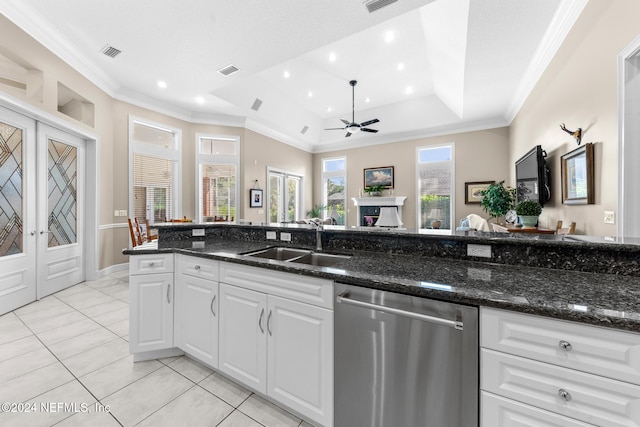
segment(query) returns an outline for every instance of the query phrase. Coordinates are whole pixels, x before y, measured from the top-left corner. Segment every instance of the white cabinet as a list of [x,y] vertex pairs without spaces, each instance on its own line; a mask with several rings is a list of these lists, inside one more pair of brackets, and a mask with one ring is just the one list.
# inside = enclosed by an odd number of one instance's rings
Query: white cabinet
[[173,348],[173,310],[174,306],[173,271],[173,254],[158,254],[156,255],[142,255],[133,257],[130,266],[130,333],[129,340],[131,353],[136,353]]
[[[333,424],[333,311],[324,307],[332,305],[331,297],[325,298],[325,294],[332,295],[332,281],[244,266],[221,263],[219,367],[221,371],[259,392],[263,393],[313,421],[328,427]],[[295,295],[304,302],[282,297]],[[276,286],[282,280],[283,287]]]
[[524,425],[577,425],[640,426],[640,383],[638,379],[638,351],[640,340],[637,334],[492,309],[481,309],[481,352],[482,426],[490,427],[523,425],[521,420],[537,417],[554,420]]
[[268,301],[267,330],[268,335],[267,346],[267,394],[312,419],[327,425],[331,424],[329,408],[333,407],[333,312],[327,309],[269,295]]
[[231,377],[266,395],[266,360],[267,336],[265,332],[266,324],[267,298],[266,294],[222,283],[220,287],[220,319],[219,330],[220,334],[219,347],[219,369]]
[[218,320],[219,316],[218,283],[218,261],[180,255],[176,255],[176,263],[175,320],[174,324],[175,332],[175,345],[191,356],[215,368],[218,368]]

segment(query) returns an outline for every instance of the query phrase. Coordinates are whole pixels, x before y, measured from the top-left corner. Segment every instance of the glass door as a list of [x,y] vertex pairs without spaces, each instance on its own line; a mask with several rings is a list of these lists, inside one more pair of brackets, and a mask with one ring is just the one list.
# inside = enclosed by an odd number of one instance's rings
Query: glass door
[[33,120],[7,109],[0,107],[0,315],[33,301],[36,299],[36,193],[35,164],[36,128]]
[[303,217],[302,208],[302,176],[280,171],[268,169],[268,195],[267,199],[269,204],[268,223],[273,224],[288,222],[293,222]]

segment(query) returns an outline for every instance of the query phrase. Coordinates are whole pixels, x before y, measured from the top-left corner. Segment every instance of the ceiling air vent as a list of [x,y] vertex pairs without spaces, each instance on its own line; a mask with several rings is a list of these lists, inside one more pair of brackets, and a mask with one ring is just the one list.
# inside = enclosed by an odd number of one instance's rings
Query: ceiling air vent
[[122,51],[112,46],[108,45],[106,45],[100,52],[109,57],[114,58],[121,53],[122,53]]
[[222,75],[227,76],[228,76],[238,71],[239,69],[235,66],[231,64],[229,65],[224,67],[216,71]]
[[391,4],[397,1],[398,0],[364,0],[363,4],[364,3],[370,13],[371,13]]
[[258,98],[256,98],[251,108],[252,109],[256,111],[258,111],[261,106],[263,102],[263,101]]
[[303,135],[308,131],[309,127],[305,125],[302,129],[301,131],[301,135],[302,133]]

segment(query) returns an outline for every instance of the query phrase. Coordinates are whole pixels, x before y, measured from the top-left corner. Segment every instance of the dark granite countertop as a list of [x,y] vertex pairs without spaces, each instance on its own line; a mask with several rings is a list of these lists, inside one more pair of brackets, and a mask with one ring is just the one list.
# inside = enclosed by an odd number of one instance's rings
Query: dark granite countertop
[[193,241],[172,241],[172,247],[158,249],[154,246],[142,247],[137,250],[125,250],[124,254],[178,253],[267,268],[275,270],[330,279],[339,282],[469,305],[491,307],[631,331],[640,332],[640,277],[545,268],[510,265],[455,259],[365,251],[345,252],[352,257],[329,267],[321,267],[250,257],[241,254],[281,244],[262,241],[227,240],[214,242],[197,242],[204,247],[193,248]]

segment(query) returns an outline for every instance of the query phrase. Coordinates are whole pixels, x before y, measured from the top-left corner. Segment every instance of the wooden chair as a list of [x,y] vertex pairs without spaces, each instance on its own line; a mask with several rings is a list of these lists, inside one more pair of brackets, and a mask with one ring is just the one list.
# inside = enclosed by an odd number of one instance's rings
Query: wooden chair
[[561,235],[571,235],[575,234],[576,222],[571,222],[569,226],[570,227],[563,227],[563,222],[562,220],[558,220],[556,226],[556,234]]
[[139,232],[139,227],[137,227],[137,222],[135,225],[134,222],[129,218],[128,217],[128,222],[132,247],[135,247],[134,248],[139,245],[142,244],[142,239]]
[[151,234],[151,229],[150,224],[148,219],[145,219],[145,236],[147,241],[151,241],[159,239],[158,238],[157,232],[156,234]]

